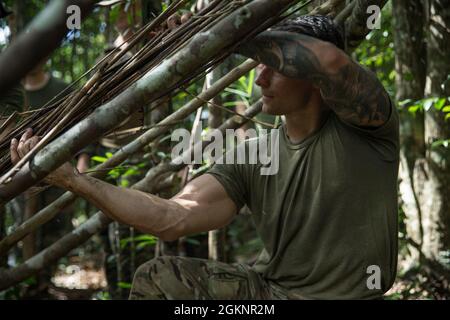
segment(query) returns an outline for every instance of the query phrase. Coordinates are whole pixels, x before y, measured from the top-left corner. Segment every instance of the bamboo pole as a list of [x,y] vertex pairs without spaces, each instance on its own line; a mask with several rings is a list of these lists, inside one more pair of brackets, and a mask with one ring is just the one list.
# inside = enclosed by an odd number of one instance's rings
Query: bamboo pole
[[345,0],[329,0],[314,8],[310,13],[312,15],[326,15],[333,14],[337,9],[344,1]]
[[340,25],[344,24],[346,20],[351,14],[356,3],[356,1],[353,1],[347,5],[346,6],[334,19],[334,22],[339,25]]

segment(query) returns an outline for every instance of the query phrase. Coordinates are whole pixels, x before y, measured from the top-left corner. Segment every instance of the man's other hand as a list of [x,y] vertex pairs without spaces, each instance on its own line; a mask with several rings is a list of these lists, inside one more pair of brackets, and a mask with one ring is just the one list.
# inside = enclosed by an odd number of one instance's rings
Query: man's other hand
[[[27,154],[36,146],[40,139],[41,138],[37,136],[33,136],[33,130],[29,127],[22,136],[18,142],[17,139],[12,139],[10,147],[11,162],[15,165]],[[47,183],[62,187],[71,180],[69,179],[76,176],[76,169],[67,162],[47,176],[44,181]]]

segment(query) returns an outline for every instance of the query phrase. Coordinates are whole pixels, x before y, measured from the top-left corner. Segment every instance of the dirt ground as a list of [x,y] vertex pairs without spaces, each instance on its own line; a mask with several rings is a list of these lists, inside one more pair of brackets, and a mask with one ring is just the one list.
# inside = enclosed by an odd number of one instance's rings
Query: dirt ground
[[[69,264],[58,269],[55,275],[52,279],[52,284],[48,291],[51,298],[59,300],[89,300],[108,299],[106,276],[101,261],[102,257],[98,256],[87,259],[80,259],[76,257],[72,257]],[[386,294],[384,299],[393,300],[445,300],[450,299],[450,293],[448,285],[441,279],[437,279],[416,271],[412,271],[404,275],[398,277],[392,288]]]

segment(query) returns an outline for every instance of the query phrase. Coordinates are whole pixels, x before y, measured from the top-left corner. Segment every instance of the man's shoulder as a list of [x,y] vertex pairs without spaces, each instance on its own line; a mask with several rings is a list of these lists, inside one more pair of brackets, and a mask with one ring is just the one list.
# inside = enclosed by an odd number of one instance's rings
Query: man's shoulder
[[10,89],[0,96],[0,105],[4,114],[9,115],[15,111],[19,112],[23,111],[24,99],[24,88],[19,84]]
[[61,79],[51,76],[48,86],[54,90],[61,91],[68,87],[70,85]]

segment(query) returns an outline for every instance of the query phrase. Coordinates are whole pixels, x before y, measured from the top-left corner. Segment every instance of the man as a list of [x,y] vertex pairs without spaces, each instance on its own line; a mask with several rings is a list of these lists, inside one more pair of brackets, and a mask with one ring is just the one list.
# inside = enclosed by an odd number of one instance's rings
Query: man
[[[26,108],[29,110],[35,110],[44,107],[49,102],[57,96],[61,98],[68,94],[70,91],[65,91],[68,85],[63,81],[55,77],[48,71],[45,68],[46,60],[40,63],[29,72],[23,80],[23,86],[25,90],[26,102]],[[77,167],[78,171],[83,172],[87,170],[89,166],[90,158],[89,154],[92,148],[84,148],[77,156]],[[57,102],[56,98],[53,102]]]
[[[342,37],[330,18],[320,16],[304,16],[284,23],[255,37],[240,48],[239,52],[265,64],[256,84],[262,87],[264,112],[285,116],[285,124],[280,127],[279,155],[280,167],[276,175],[260,175],[260,165],[216,165],[206,174],[194,180],[169,201],[138,191],[121,189],[90,177],[77,174],[68,164],[48,177],[47,181],[66,188],[86,198],[111,217],[166,240],[174,240],[184,235],[220,228],[228,224],[245,203],[249,206],[265,248],[252,268],[243,264],[231,265],[204,260],[175,257],[159,257],[141,266],[136,273],[130,297],[134,299],[187,299],[191,298],[222,299],[278,299],[293,298],[324,299],[377,299],[393,285],[396,269],[397,243],[397,200],[396,191],[398,164],[398,116],[386,92],[374,74],[352,61],[343,51]],[[12,141],[12,158],[16,163],[38,139],[29,130],[20,141]]]
[[[0,124],[3,124],[7,117],[11,115],[15,112],[21,112],[23,108],[24,101],[23,92],[23,88],[18,84],[7,91],[0,94],[0,114],[2,118],[0,120]],[[5,19],[12,14],[4,5],[2,1],[0,1],[0,26],[3,22],[2,19]],[[11,122],[8,126],[1,128],[0,137],[4,137],[15,128],[15,122]]]
[[[22,82],[25,92],[26,104],[26,111],[30,111],[42,108],[49,102],[57,96],[60,98],[69,93],[65,90],[68,85],[63,81],[53,76],[45,67],[46,63],[46,58],[32,69],[25,77]],[[56,241],[72,229],[71,218],[72,220],[73,206],[65,209],[54,219],[43,226],[39,233],[32,233],[23,239],[23,259],[27,260],[41,250],[44,249]],[[53,186],[42,191],[37,196],[30,193],[27,194],[24,214],[24,219],[29,219],[37,212],[59,198],[65,192],[62,189]],[[37,294],[45,293],[56,268],[56,266],[42,271],[39,275],[36,287]],[[77,156],[77,168],[79,172],[84,172],[89,167],[90,157],[90,148],[84,148]],[[32,290],[30,294],[35,294]]]

